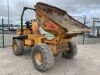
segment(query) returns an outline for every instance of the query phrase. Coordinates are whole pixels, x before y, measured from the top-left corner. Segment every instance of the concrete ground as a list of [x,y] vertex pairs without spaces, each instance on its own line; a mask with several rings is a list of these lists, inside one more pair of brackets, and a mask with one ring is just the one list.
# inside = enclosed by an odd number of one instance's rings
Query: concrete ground
[[25,55],[19,56],[15,56],[13,53],[11,48],[0,48],[0,75],[100,75],[100,44],[86,44],[84,45],[78,44],[78,48],[79,50],[77,56],[73,59],[65,59],[60,56],[56,57],[55,59],[55,63],[54,67],[46,72],[42,73],[38,71],[33,67],[31,59],[31,54],[30,56],[31,51],[30,50],[26,50],[24,54]]

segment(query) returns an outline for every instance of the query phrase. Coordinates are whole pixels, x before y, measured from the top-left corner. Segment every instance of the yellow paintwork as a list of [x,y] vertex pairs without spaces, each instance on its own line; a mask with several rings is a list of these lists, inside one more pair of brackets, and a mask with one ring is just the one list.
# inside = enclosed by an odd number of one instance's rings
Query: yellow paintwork
[[[50,40],[49,40],[42,35],[41,34],[39,30],[39,26],[38,26],[37,22],[32,22],[32,26],[31,29],[27,28],[24,28],[23,30],[23,34],[28,36],[28,38],[23,40],[24,44],[27,46],[33,46],[37,44],[45,43],[48,44],[48,45],[50,48],[53,54],[56,55],[60,52],[58,50],[57,52],[58,45],[62,44],[60,45],[65,44],[71,40],[71,38],[63,39],[64,36],[60,35],[59,36],[55,36],[55,38],[54,38]],[[20,35],[21,31],[19,30],[17,30],[17,35]],[[43,40],[43,39],[45,39],[44,43]]]
[[37,23],[38,22],[32,22],[32,28],[31,26],[33,34],[36,35],[40,34],[39,27]]
[[[35,44],[39,44],[43,42],[42,41],[41,39],[44,37],[40,34],[38,23],[37,25],[37,22],[32,22],[32,28],[31,26],[32,31],[28,28],[23,28],[23,33],[24,35],[28,35],[28,39],[25,39],[24,41],[25,45],[32,46]],[[18,34],[16,35],[20,35],[21,32],[22,31],[18,29],[16,33]]]
[[29,39],[25,39],[25,45],[32,46],[34,43],[35,42]]

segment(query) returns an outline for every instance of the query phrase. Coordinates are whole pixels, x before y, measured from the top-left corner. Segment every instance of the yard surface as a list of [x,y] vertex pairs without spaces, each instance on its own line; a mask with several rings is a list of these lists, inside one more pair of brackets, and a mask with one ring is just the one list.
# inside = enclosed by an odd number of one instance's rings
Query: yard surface
[[20,56],[15,56],[13,53],[11,48],[10,47],[8,48],[0,48],[0,75],[100,75],[100,44],[87,44],[83,45],[79,44],[77,45],[78,47],[78,52],[77,56],[73,59],[66,59],[62,58],[59,54],[59,56],[55,58],[55,63],[54,67],[46,72],[42,73],[38,71],[33,67],[31,57],[31,50],[26,49],[24,55]]

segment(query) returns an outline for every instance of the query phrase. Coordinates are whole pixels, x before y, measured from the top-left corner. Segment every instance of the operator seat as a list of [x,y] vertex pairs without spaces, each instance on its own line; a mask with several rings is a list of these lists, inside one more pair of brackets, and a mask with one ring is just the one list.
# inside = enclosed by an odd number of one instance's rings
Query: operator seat
[[31,21],[26,21],[25,24],[26,24],[26,28],[28,28],[31,32],[32,35],[32,27],[31,29],[32,26],[30,22]]

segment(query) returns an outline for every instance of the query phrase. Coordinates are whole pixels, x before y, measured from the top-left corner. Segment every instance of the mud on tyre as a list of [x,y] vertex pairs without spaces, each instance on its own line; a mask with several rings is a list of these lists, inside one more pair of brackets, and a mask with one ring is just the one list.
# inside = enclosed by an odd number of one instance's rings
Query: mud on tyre
[[77,52],[77,47],[75,43],[73,42],[69,42],[68,45],[69,51],[67,52],[62,52],[62,57],[66,58],[71,59],[76,56]]
[[12,46],[13,50],[13,53],[18,56],[18,55],[22,55],[24,52],[24,45],[22,41],[18,39],[14,39],[13,42]]
[[31,57],[32,55],[32,60],[34,67],[38,70],[42,72],[46,71],[52,67],[53,67],[54,61],[54,57],[49,47],[45,44],[41,44],[39,45],[35,45],[32,50]]

